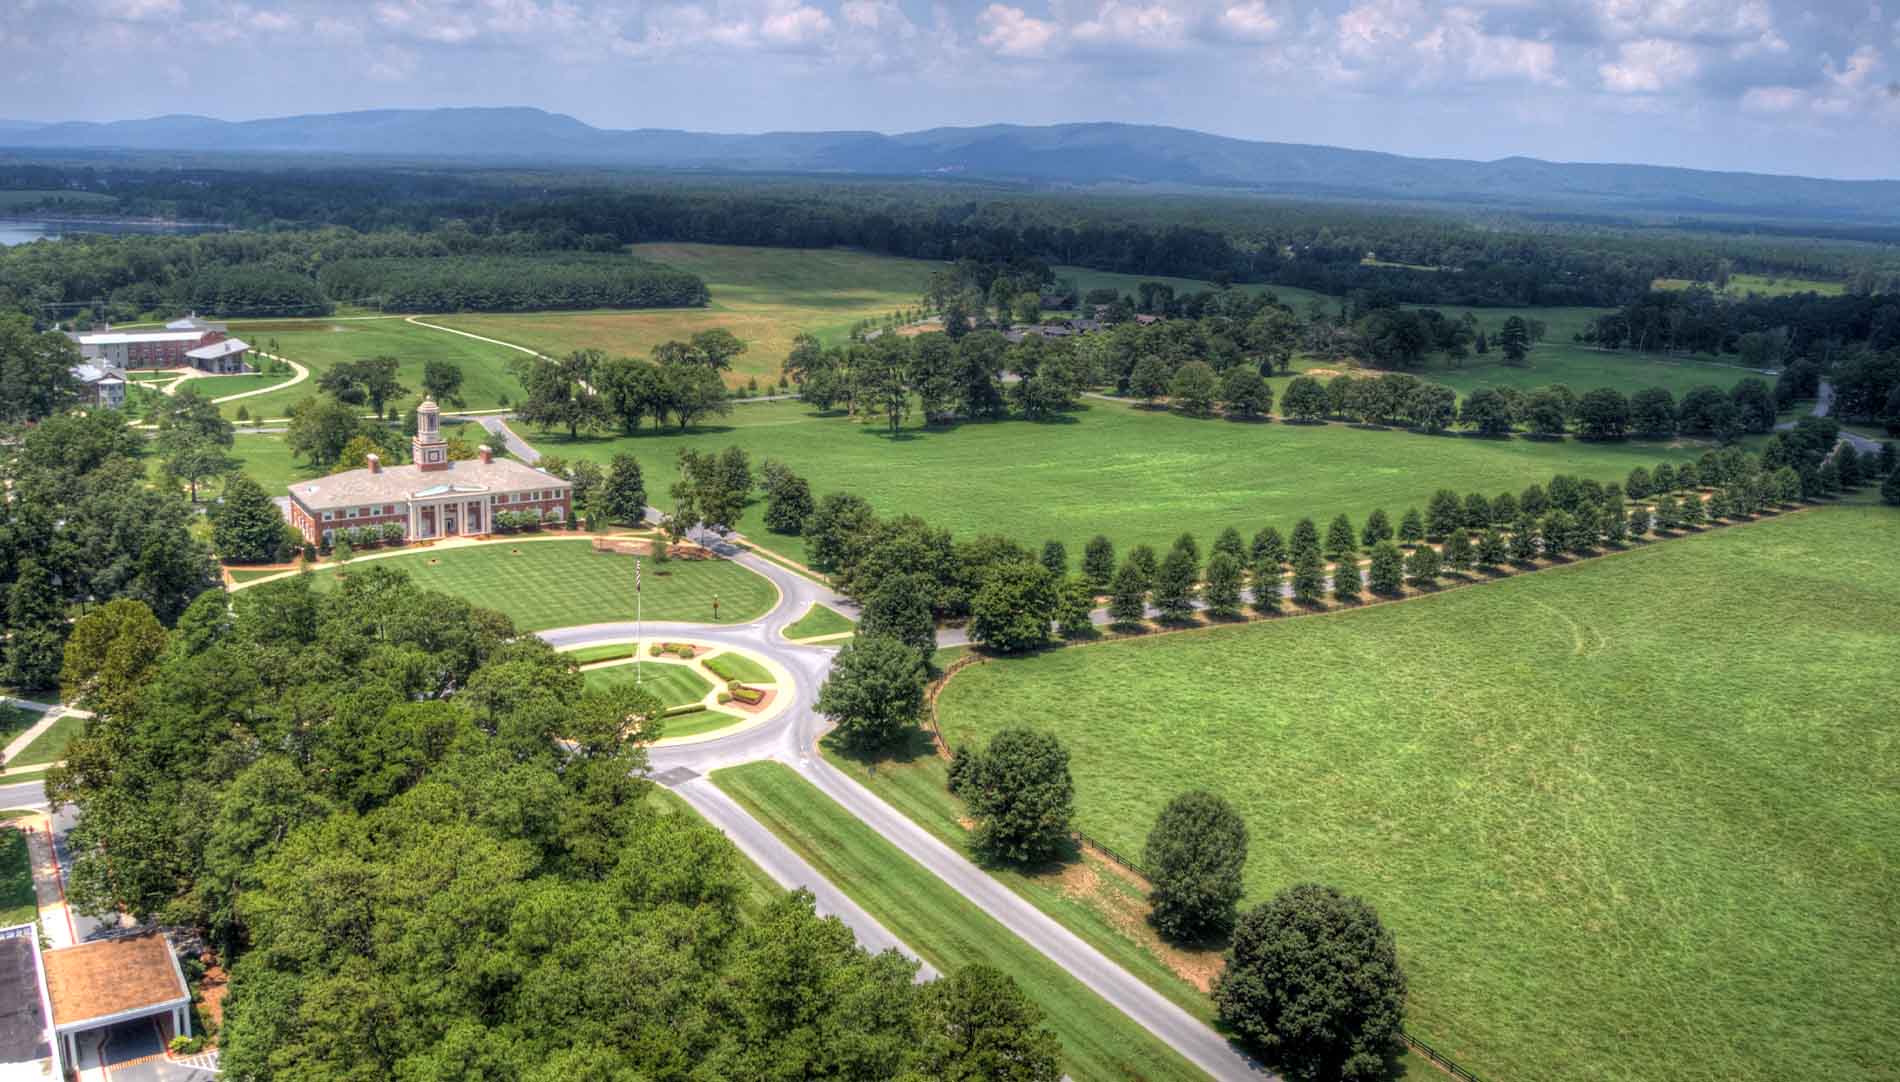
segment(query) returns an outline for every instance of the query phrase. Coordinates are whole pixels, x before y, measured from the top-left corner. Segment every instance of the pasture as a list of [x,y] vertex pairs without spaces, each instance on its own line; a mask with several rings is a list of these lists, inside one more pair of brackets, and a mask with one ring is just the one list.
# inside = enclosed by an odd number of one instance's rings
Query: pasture
[[[564,434],[521,433],[545,453],[608,462],[615,452],[632,453],[642,465],[649,501],[666,507],[680,448],[716,451],[731,444],[749,450],[755,469],[766,458],[777,458],[808,479],[815,497],[843,489],[865,496],[882,515],[915,514],[964,538],[999,532],[1034,546],[1052,537],[1065,543],[1073,561],[1093,534],[1107,533],[1122,551],[1139,542],[1163,548],[1186,529],[1209,541],[1228,525],[1250,534],[1271,523],[1284,532],[1305,515],[1321,523],[1344,511],[1357,521],[1377,506],[1395,517],[1445,487],[1494,495],[1566,472],[1608,481],[1622,479],[1633,466],[1698,456],[1702,445],[1482,439],[1316,425],[1201,420],[1096,400],[1061,420],[1041,423],[1010,420],[926,429],[913,417],[893,439],[883,427],[820,414],[799,401],[741,405],[728,417],[681,435],[670,430],[631,437],[566,439]],[[803,539],[766,531],[762,498],[750,505],[738,526],[758,543],[804,560]]]
[[[1794,277],[1736,273],[1730,276],[1728,287],[1720,292],[1732,297],[1758,296],[1771,298],[1811,292],[1821,295],[1839,295],[1845,291],[1845,285],[1838,281],[1817,280]],[[1652,283],[1652,288],[1659,290],[1682,290],[1697,285],[1713,289],[1713,283],[1677,278],[1661,278]]]
[[1890,952],[1900,901],[1890,857],[1900,840],[1900,725],[1892,708],[1892,660],[1900,651],[1900,585],[1885,544],[1897,521],[1893,509],[1863,505],[1815,510],[1647,547],[1597,561],[1364,611],[1074,647],[964,670],[939,699],[941,728],[951,744],[981,742],[1006,726],[1031,725],[1058,733],[1072,754],[1079,827],[1119,851],[1137,854],[1160,806],[1181,791],[1202,786],[1236,803],[1252,826],[1248,903],[1295,882],[1323,881],[1368,898],[1394,933],[1410,980],[1409,1027],[1484,1078],[1764,1080],[1800,1072],[1833,1078],[1889,1076],[1886,1051],[1900,1035],[1900,975]]
[[1107,1082],[1205,1079],[1204,1075],[1054,963],[983,912],[783,764],[761,762],[715,771],[711,780],[805,860],[941,973],[970,963],[989,965],[1007,974],[1046,1012],[1046,1023],[1063,1042],[1063,1071],[1077,1082]]
[[522,345],[551,356],[593,347],[613,356],[647,356],[658,344],[714,328],[725,328],[747,343],[747,351],[735,358],[726,382],[737,388],[756,377],[763,391],[775,387],[795,334],[811,332],[828,345],[842,345],[856,322],[918,305],[927,280],[942,264],[835,249],[800,250],[666,243],[634,245],[635,255],[699,275],[709,286],[711,305],[692,309],[498,314],[466,313],[433,318],[433,322]]
[[[224,404],[220,409],[231,418],[241,406],[255,419],[282,418],[294,404],[317,392],[315,381],[337,363],[386,355],[400,360],[399,380],[414,393],[398,402],[403,408],[419,397],[424,366],[433,359],[457,364],[463,372],[462,398],[467,409],[493,409],[518,399],[523,392],[507,366],[520,352],[405,321],[397,315],[367,318],[291,319],[232,322],[231,332],[258,347],[270,351],[309,367],[312,378],[285,390]],[[444,402],[444,409],[459,408]]]
[[[614,621],[631,621],[635,612],[633,561],[623,556],[594,552],[585,539],[527,540],[405,552],[383,557],[362,556],[347,569],[377,566],[405,571],[419,587],[440,591],[504,613],[523,631]],[[648,566],[644,580],[644,615],[648,620],[730,624],[756,620],[776,603],[777,592],[770,581],[726,560],[675,561],[661,571]],[[327,569],[314,575],[318,588],[334,586],[337,576]],[[712,599],[719,599],[718,620],[712,617]]]

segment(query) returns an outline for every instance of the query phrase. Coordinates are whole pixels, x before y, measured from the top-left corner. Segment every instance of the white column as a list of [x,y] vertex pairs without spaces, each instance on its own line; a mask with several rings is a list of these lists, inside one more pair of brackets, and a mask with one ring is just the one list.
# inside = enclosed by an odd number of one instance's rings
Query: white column
[[175,1027],[174,1033],[180,1032],[189,1039],[192,1035],[189,1007],[176,1008],[178,1021]]
[[79,1064],[75,1034],[69,1031],[64,1038],[66,1053],[66,1066],[75,1073],[79,1070]]

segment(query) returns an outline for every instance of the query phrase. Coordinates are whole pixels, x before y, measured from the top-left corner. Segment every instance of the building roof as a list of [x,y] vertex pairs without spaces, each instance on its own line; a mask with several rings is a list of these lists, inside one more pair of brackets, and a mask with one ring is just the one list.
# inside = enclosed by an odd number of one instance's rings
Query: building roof
[[205,331],[186,331],[114,332],[84,333],[74,336],[81,345],[107,345],[149,342],[180,342],[201,340]]
[[85,384],[120,383],[125,382],[125,374],[120,370],[111,366],[88,363],[83,363],[68,369],[75,379]]
[[214,343],[187,351],[186,356],[195,359],[213,360],[248,350],[249,344],[238,338],[227,338]]
[[165,325],[167,330],[177,331],[188,330],[208,331],[213,330],[226,330],[226,324],[207,321],[200,318],[193,314],[169,322]]
[[53,1055],[52,1034],[48,1017],[47,992],[39,960],[36,925],[29,924],[0,929],[0,1080],[19,1078],[43,1078],[50,1075]]
[[56,1031],[189,1003],[190,993],[168,941],[157,931],[138,935],[101,940],[46,952],[42,955]]
[[571,487],[567,481],[546,472],[514,461],[499,458],[487,463],[475,459],[450,462],[446,469],[424,470],[413,464],[388,466],[376,473],[366,468],[347,471],[312,481],[291,484],[290,495],[307,508],[315,510],[443,496],[456,492],[472,494]]

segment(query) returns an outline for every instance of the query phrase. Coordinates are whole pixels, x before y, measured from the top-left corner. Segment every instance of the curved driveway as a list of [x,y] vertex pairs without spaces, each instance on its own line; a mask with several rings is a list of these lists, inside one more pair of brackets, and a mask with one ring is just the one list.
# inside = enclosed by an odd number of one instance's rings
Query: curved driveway
[[[1211,1076],[1218,1079],[1256,1079],[1266,1073],[1214,1031],[1120,967],[823,759],[815,747],[828,726],[813,707],[833,656],[833,647],[794,645],[780,633],[816,602],[855,614],[855,606],[831,590],[762,557],[725,546],[727,557],[772,581],[781,591],[780,603],[757,622],[734,626],[649,622],[644,627],[645,637],[687,636],[767,655],[790,671],[797,682],[788,708],[771,722],[723,738],[649,749],[654,776],[727,834],[737,847],[782,884],[812,889],[821,912],[838,915],[871,950],[893,947],[917,956],[705,778],[707,771],[767,759],[784,763],[917,862]],[[637,633],[633,623],[612,623],[549,630],[540,635],[559,647],[625,640]],[[945,632],[941,640],[961,640],[961,634]]]

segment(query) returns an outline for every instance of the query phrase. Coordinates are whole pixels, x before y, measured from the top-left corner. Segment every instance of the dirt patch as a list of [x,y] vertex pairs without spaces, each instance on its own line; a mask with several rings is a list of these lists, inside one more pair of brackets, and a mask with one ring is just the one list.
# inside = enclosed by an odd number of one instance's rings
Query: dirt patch
[[1063,895],[1099,913],[1123,935],[1202,993],[1209,993],[1224,964],[1220,951],[1179,948],[1163,940],[1148,922],[1148,906],[1145,893],[1146,883],[1138,874],[1110,860],[1094,850],[1084,847],[1082,859],[1063,868],[1058,880]]
[[1328,379],[1342,375],[1357,379],[1374,379],[1386,373],[1365,369],[1342,369],[1326,367],[1305,369],[1301,374],[1321,379]]
[[210,961],[199,983],[201,999],[198,1005],[201,1017],[217,1032],[222,1028],[222,1005],[227,991],[228,975],[221,965]]

